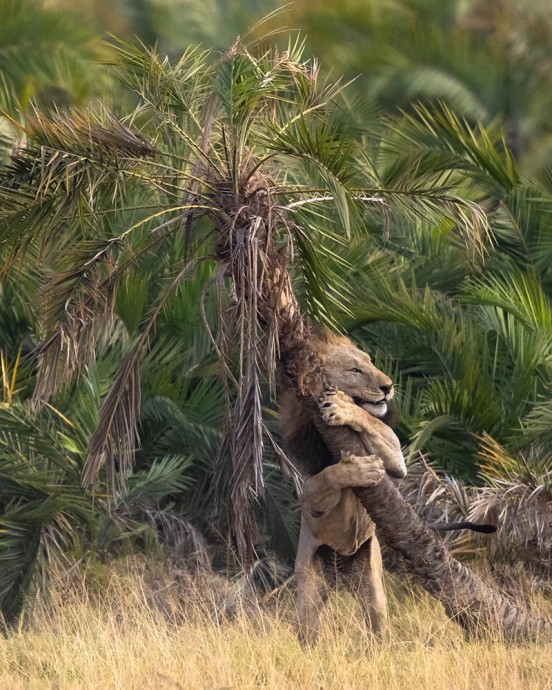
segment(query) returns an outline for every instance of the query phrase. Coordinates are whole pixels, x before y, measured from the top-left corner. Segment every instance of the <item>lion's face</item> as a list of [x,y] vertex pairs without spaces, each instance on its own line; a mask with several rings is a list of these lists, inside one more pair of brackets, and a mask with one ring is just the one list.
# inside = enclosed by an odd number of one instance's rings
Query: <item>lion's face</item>
[[[327,380],[328,384],[349,396],[360,407],[374,417],[384,418],[388,410],[388,401],[392,399],[394,392],[392,380],[373,365],[370,357],[344,338],[329,345],[321,359],[322,368]],[[369,434],[369,440],[364,442],[373,454],[380,455],[384,460],[384,466],[388,474],[397,478],[406,477],[407,469],[398,438],[388,427],[384,426],[378,432]],[[381,433],[387,429],[386,434]]]
[[348,395],[361,407],[375,417],[381,418],[386,415],[388,408],[388,402],[392,399],[394,392],[392,380],[373,365],[370,356],[356,348],[341,343],[336,345],[328,352],[323,364],[324,373],[330,385],[342,391]]

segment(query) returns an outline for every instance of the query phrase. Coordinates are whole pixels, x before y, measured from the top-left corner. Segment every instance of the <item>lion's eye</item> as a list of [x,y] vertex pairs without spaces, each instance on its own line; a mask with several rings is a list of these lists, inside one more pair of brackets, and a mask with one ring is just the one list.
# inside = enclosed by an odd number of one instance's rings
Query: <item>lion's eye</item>
[[361,370],[357,368],[352,368],[350,371],[354,373],[357,373],[362,374],[362,370]]

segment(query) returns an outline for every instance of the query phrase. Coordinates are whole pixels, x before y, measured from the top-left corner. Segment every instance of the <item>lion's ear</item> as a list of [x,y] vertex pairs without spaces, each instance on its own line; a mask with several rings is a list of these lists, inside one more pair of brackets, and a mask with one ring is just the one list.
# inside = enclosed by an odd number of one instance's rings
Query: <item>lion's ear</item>
[[324,327],[318,326],[314,326],[312,329],[312,334],[311,336],[314,342],[314,346],[318,354],[325,352],[329,352],[333,347],[341,345],[350,348],[357,350],[359,349],[346,337],[338,334]]

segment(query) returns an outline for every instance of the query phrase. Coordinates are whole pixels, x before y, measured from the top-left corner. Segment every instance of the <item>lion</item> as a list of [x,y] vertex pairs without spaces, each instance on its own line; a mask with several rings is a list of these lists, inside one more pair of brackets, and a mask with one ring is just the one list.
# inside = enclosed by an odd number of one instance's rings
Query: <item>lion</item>
[[312,342],[328,387],[319,402],[321,421],[332,426],[348,426],[359,433],[367,454],[361,457],[343,453],[339,462],[335,464],[309,413],[291,390],[283,394],[281,413],[284,448],[305,477],[303,489],[301,527],[295,568],[297,583],[297,606],[299,621],[299,637],[302,643],[309,644],[316,640],[320,610],[327,596],[328,565],[330,561],[338,562],[346,586],[358,600],[368,626],[377,634],[383,632],[387,619],[387,604],[382,580],[383,572],[380,546],[375,533],[375,526],[353,491],[353,487],[368,487],[377,484],[386,472],[396,478],[405,478],[407,471],[399,440],[388,424],[390,417],[389,404],[394,394],[393,381],[373,365],[370,357],[346,338],[324,330],[314,333]]

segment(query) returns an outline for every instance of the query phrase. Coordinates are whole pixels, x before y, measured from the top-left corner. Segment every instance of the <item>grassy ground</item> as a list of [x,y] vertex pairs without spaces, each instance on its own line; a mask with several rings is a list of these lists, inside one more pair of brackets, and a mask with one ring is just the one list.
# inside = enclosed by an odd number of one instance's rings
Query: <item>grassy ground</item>
[[[235,586],[229,590],[219,581],[207,578],[191,581],[176,571],[152,573],[152,569],[132,562],[117,570],[100,572],[100,577],[74,575],[71,583],[58,583],[49,603],[36,606],[28,621],[16,631],[0,640],[0,690],[70,689],[133,690],[311,689],[430,690],[552,689],[552,645],[507,646],[490,640],[466,642],[458,628],[448,621],[439,605],[418,591],[407,591],[390,580],[390,633],[383,642],[376,642],[366,632],[353,602],[345,596],[335,596],[325,612],[319,645],[310,651],[301,650],[294,635],[289,594],[274,598],[260,610],[244,608]],[[214,613],[223,603],[237,602],[235,616],[223,619]]]

